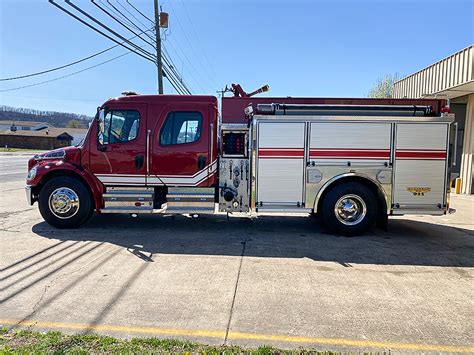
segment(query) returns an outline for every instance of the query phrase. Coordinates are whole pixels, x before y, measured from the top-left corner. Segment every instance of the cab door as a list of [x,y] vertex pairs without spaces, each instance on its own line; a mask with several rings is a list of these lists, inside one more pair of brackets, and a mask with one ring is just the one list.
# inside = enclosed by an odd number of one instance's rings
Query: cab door
[[215,172],[217,165],[217,160],[211,162],[211,132],[213,123],[211,119],[210,105],[195,103],[191,104],[179,103],[162,107],[152,107],[149,112],[149,123],[153,122],[154,126],[151,131],[150,148],[150,173],[146,183],[151,186],[163,185],[172,186],[209,186],[211,182],[209,176]]
[[96,126],[95,132],[96,139],[91,139],[89,160],[90,168],[95,176],[106,186],[144,186],[146,181],[146,136],[147,132],[146,121],[146,116],[147,104],[130,104],[124,105],[116,104],[108,107],[104,114],[103,119]]

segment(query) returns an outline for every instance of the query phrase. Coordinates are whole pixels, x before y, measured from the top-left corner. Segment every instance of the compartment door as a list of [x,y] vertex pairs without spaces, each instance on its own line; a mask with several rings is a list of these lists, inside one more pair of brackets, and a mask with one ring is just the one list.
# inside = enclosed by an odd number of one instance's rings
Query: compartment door
[[448,124],[424,123],[401,123],[396,125],[396,144],[393,200],[394,206],[394,213],[408,213],[412,211],[426,212],[430,211],[443,212],[441,207],[445,204],[446,190],[447,137],[448,133]]
[[348,165],[379,166],[383,167],[388,165],[390,161],[391,137],[391,123],[376,123],[372,122],[368,123],[354,122],[318,122],[316,123],[311,123],[310,148],[310,161],[318,166],[333,165]]
[[257,196],[256,200],[259,206],[277,205],[280,206],[302,206],[303,200],[303,187],[305,156],[305,123],[267,122],[258,122],[258,129],[257,160],[258,161],[257,172]]

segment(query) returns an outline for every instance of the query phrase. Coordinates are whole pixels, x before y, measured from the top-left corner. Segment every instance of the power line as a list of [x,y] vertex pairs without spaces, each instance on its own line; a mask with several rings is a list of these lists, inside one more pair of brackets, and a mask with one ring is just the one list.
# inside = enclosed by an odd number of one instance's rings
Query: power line
[[[176,68],[176,65],[171,58],[171,56],[168,51],[165,45],[163,44],[164,55],[171,63],[174,68]],[[202,91],[204,93],[206,90],[202,87],[201,83],[197,80],[196,79],[193,74],[192,71],[189,71],[190,74],[194,81]],[[181,75],[182,78],[183,74],[183,72]],[[180,57],[177,54],[178,58]],[[183,66],[184,68],[184,64],[183,62]]]
[[130,45],[134,47],[135,49],[140,51],[153,57],[153,55],[149,52],[140,47],[134,43],[128,40],[124,37],[109,27],[105,25],[94,17],[89,14],[81,9],[80,7],[72,3],[71,0],[65,0],[66,3],[84,16],[85,16],[89,19],[109,32],[119,38],[123,41],[125,41]]
[[[118,42],[112,38],[98,30],[73,14],[56,4],[51,0],[50,1],[51,3],[81,22],[117,43],[117,45],[115,45],[99,52],[87,57],[65,65],[40,72],[21,76],[20,77],[1,79],[4,80],[12,80],[16,78],[25,78],[50,72],[71,66],[92,58],[119,46],[123,46],[130,51],[97,64],[72,73],[48,80],[40,82],[4,90],[0,90],[0,92],[8,92],[41,85],[63,79],[103,65],[133,52],[149,60],[152,60],[129,48],[122,43],[126,42],[131,44],[130,39],[139,37],[143,40],[140,35],[150,30],[143,31],[139,34],[133,31],[132,32],[137,35],[128,39],[126,39],[122,42]],[[187,85],[174,68],[171,61],[165,57],[166,65],[164,69],[167,79],[177,92],[191,94],[191,92]],[[146,41],[144,41],[152,46],[154,45]],[[146,51],[150,56],[152,56],[152,54]],[[135,45],[139,49],[143,48]],[[125,38],[119,35],[118,35],[120,38]],[[80,10],[81,13],[84,13]]]
[[108,60],[89,67],[83,69],[66,75],[55,78],[48,80],[32,84],[14,88],[4,90],[0,90],[0,92],[6,92],[18,90],[31,87],[40,85],[55,81],[69,77],[97,67],[103,65],[112,61],[120,58],[126,55],[130,54],[130,52],[127,52],[112,58]]
[[113,46],[106,49],[89,56],[73,62],[54,68],[34,73],[18,76],[17,77],[5,78],[0,79],[0,81],[4,81],[15,80],[24,78],[31,77],[59,70],[65,68],[69,67],[95,57],[108,51],[114,48],[118,47],[118,45]]
[[[112,34],[109,35],[75,14],[54,2],[54,0],[49,0],[49,2],[67,14],[93,30],[98,33],[130,51],[156,64],[156,58],[153,54],[127,39],[86,12],[79,7],[75,5],[69,0],[65,0],[66,4],[72,7],[81,14],[110,33]],[[170,62],[167,57],[162,69],[166,74],[167,79],[169,82],[178,93],[185,93],[192,94],[188,86],[176,71],[173,66],[171,60]],[[27,87],[34,86],[61,79],[64,77],[60,77],[43,82],[12,89],[1,91],[0,92],[16,90]],[[119,10],[108,0],[106,1],[125,18],[127,22],[132,23],[137,29],[141,30],[141,28],[133,23],[130,19]],[[156,48],[153,44],[138,36],[142,40],[153,47]],[[137,18],[132,14],[118,2],[116,2],[135,18]],[[121,39],[125,42],[120,42],[110,35],[112,35]],[[114,19],[120,23],[122,26],[126,25],[114,17]],[[108,14],[108,12],[96,4],[95,5]],[[124,26],[131,32],[136,33],[127,26]],[[79,73],[79,72],[64,76],[65,77]]]
[[[173,87],[178,91],[191,94],[191,91],[187,85],[176,71],[170,63],[168,63],[167,73],[168,75],[168,80]],[[114,20],[124,27],[129,31],[135,34],[137,33],[109,12],[99,5],[92,0],[92,3]],[[71,3],[70,5],[83,14],[101,26],[105,28],[110,32],[120,37],[117,33],[101,23],[98,23],[97,20],[83,11],[79,8]],[[114,5],[108,1],[108,3],[122,15],[129,23],[133,23],[129,18],[118,9]],[[120,6],[132,16],[139,22],[143,25],[138,19],[119,2],[117,2]],[[149,42],[141,37],[139,38],[154,48],[156,48],[156,39],[154,44]],[[136,28],[141,30],[141,28],[134,24]]]
[[[138,34],[133,30],[105,9],[98,4],[93,0],[91,0],[93,4],[110,17],[115,21],[132,33],[134,34],[146,43],[153,47],[155,45],[154,44],[149,42],[141,37],[140,38],[140,34]],[[142,31],[142,33],[144,32],[146,31]]]
[[[127,52],[103,62],[97,64],[83,69],[69,74],[48,80],[28,85],[18,87],[4,90],[0,90],[1,93],[6,92],[18,90],[31,87],[40,85],[66,78],[83,72],[97,67],[110,62],[131,53]],[[186,86],[179,78],[174,78],[172,73],[168,71],[169,78],[167,78],[171,85],[180,93],[186,93],[191,94],[190,90]],[[75,100],[78,101],[97,101],[95,100]],[[181,88],[180,85],[184,85],[184,88]],[[14,94],[9,96],[15,96]],[[5,95],[10,95],[8,94],[2,94]]]
[[100,3],[106,7],[112,12],[113,12],[120,17],[125,20],[131,25],[137,28],[139,27],[136,25],[118,9],[109,1],[111,0],[107,0],[107,3],[106,3],[101,0],[99,0]]
[[[132,21],[121,11],[110,2],[110,0],[107,0],[107,5],[100,0],[98,1],[105,6],[112,12],[113,12],[134,27],[139,30],[142,31],[142,29]],[[151,39],[153,41],[155,41],[155,38],[147,33],[146,32],[147,37]],[[153,27],[154,29],[154,24]]]
[[178,79],[185,90],[190,94],[191,94],[191,91],[188,86],[184,81],[181,76],[177,73],[175,68],[171,65],[169,60],[166,55],[163,55],[163,58],[165,63],[168,67],[174,74],[177,79]]
[[[186,55],[182,49],[178,46],[183,56],[189,64],[192,69],[193,70],[188,70],[190,74],[193,78],[196,83],[203,89],[199,82],[194,75],[195,74],[200,76],[198,77],[202,77],[198,70],[197,69],[191,61]],[[177,50],[176,48],[171,41],[166,42],[171,46],[176,54],[177,54]]]
[[165,65],[163,65],[163,68],[165,75],[170,83],[176,90],[182,94],[187,94],[191,95],[192,93],[180,80],[180,79],[174,76],[170,73],[169,68]]
[[132,4],[128,1],[130,0],[126,0],[127,4],[131,6],[133,8],[140,14],[145,18],[151,22],[153,25],[154,23],[154,21],[152,20],[147,16],[143,13],[137,8]]
[[10,94],[0,94],[3,96],[15,97],[22,98],[39,99],[43,100],[60,101],[70,101],[89,102],[96,102],[100,99],[90,99],[70,98],[49,97],[39,96],[20,95]]
[[101,31],[71,12],[54,2],[54,0],[48,0],[51,4],[55,6],[70,16],[82,23],[96,32],[107,38],[112,41],[120,45],[130,51],[152,62],[156,62],[153,58],[149,52],[149,55],[151,56],[147,56],[141,53],[137,52],[133,49],[118,41],[114,38]]
[[[7,81],[21,79],[40,75],[48,73],[69,67],[80,63],[93,58],[117,47],[119,47],[119,44],[112,46],[96,53],[86,57],[67,64],[57,67],[49,69],[34,73],[27,74],[19,76],[7,78],[4,78],[0,79],[0,81]],[[135,38],[136,36],[129,38],[129,40]],[[151,30],[146,30],[149,31]]]
[[174,8],[171,1],[169,3],[171,11],[172,11],[176,18],[176,23],[177,21],[178,25],[182,31],[185,39],[188,43],[189,46],[193,52],[196,57],[197,60],[208,76],[210,80],[212,80],[214,85],[218,85],[217,84],[210,73],[208,72],[206,67],[199,58],[199,56],[193,46],[186,33],[186,32],[181,24]]
[[[122,8],[130,15],[139,23],[143,26],[146,27],[146,25],[142,22],[132,13],[124,6],[119,2],[121,1],[116,0],[117,4]],[[156,22],[152,22],[153,24]]]
[[[181,75],[176,71],[175,66],[170,57],[166,53],[162,53],[162,57],[168,66],[168,74],[170,77],[174,76],[176,80],[172,83],[170,83],[180,87],[183,91],[187,93],[191,93],[189,86],[183,79]],[[122,22],[109,12],[101,7],[92,0],[92,3],[97,6],[108,15],[132,33],[136,33],[132,29]],[[150,43],[142,38],[142,40],[150,45],[156,49],[156,39],[152,39],[154,43]],[[122,13],[120,14],[129,21],[128,17]],[[135,25],[135,27],[141,29],[140,27]],[[167,79],[170,81],[170,78]]]
[[169,75],[170,73],[166,66],[163,66],[163,70],[165,74],[164,76],[166,77],[168,81],[173,87],[176,91],[177,93],[181,94],[185,94],[185,91],[179,86],[179,82],[178,82],[170,75]]
[[[170,56],[165,53],[162,56],[168,67],[167,70],[169,76],[168,81],[172,84],[174,88],[178,91],[177,86],[183,91],[187,93],[192,94],[188,84],[184,81],[181,75],[176,71],[176,67],[170,57]],[[96,3],[92,0],[92,3],[100,8],[104,12],[111,17],[117,22],[127,29],[133,33],[135,33],[132,29],[118,19],[109,12]],[[131,23],[130,19],[126,15],[121,12],[110,3],[111,6],[115,9],[121,14],[123,18],[127,19],[127,21]],[[144,41],[156,49],[156,39],[153,39],[154,43],[149,42],[140,37]],[[136,28],[141,29],[138,25],[134,25]],[[127,10],[119,3],[128,13],[131,13]],[[169,79],[175,79],[172,83]]]
[[[197,31],[189,14],[186,7],[185,2],[186,1],[181,0],[181,3],[187,18],[192,27],[194,31],[193,32],[196,37],[198,41],[198,43],[202,43],[202,42],[199,35],[199,31]],[[200,45],[199,48],[203,54],[204,58],[215,77],[219,77],[215,71],[213,66],[209,60],[206,53]]]

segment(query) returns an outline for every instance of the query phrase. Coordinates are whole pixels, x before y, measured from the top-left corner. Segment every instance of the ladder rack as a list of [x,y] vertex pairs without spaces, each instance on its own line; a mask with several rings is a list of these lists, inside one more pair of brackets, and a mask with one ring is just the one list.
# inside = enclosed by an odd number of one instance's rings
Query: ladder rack
[[274,103],[270,104],[258,104],[256,110],[256,114],[271,115],[342,115],[365,116],[433,116],[433,111],[431,106],[406,105],[361,105],[319,104],[283,104]]

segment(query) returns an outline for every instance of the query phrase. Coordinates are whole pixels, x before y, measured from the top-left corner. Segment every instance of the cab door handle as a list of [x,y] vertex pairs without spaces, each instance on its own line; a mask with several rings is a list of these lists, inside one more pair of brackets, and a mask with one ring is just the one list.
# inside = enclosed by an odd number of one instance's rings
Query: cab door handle
[[135,158],[135,166],[137,169],[141,169],[143,167],[144,161],[144,156],[142,155],[137,155]]
[[198,157],[198,169],[200,170],[204,169],[205,165],[206,167],[206,163],[207,159],[206,156],[202,155]]

